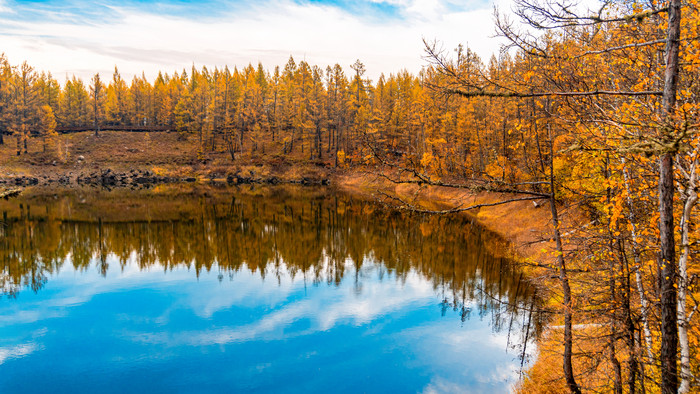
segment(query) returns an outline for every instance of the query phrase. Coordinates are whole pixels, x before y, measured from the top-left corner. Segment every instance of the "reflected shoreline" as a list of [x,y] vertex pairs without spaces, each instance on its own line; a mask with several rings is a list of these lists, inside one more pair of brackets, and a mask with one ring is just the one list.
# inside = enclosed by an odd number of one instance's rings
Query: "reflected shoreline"
[[[490,236],[477,225],[462,217],[408,214],[389,210],[371,201],[358,200],[325,188],[266,187],[257,189],[228,188],[217,191],[195,189],[183,191],[116,190],[112,191],[88,189],[38,189],[17,199],[0,202],[3,225],[0,229],[0,241],[7,252],[2,258],[4,268],[18,268],[10,273],[16,277],[23,276],[22,269],[49,268],[69,257],[75,267],[87,266],[93,258],[101,260],[108,254],[115,254],[123,262],[132,252],[143,267],[159,262],[167,267],[182,264],[198,269],[210,269],[216,261],[221,268],[236,270],[245,261],[253,271],[282,261],[297,269],[312,269],[326,258],[336,264],[348,258],[361,266],[363,258],[371,256],[400,273],[410,267],[420,267],[427,275],[449,280],[449,276],[463,276],[468,271],[500,279],[498,284],[502,290],[517,286],[523,279],[505,278],[516,272],[505,259],[493,257],[484,246],[483,238]],[[530,285],[527,294],[535,290]]]

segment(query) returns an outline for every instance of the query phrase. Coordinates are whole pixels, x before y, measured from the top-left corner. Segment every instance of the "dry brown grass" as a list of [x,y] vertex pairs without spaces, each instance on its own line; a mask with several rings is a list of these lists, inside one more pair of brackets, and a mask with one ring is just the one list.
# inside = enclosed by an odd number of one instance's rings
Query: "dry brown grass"
[[248,145],[243,154],[237,153],[236,159],[232,160],[222,141],[218,141],[214,152],[209,147],[203,155],[198,156],[198,139],[193,134],[184,139],[178,132],[153,132],[149,133],[102,131],[97,138],[92,131],[59,135],[56,141],[49,144],[45,152],[40,138],[30,138],[27,154],[16,155],[16,139],[12,136],[4,136],[5,143],[0,146],[0,177],[23,176],[48,176],[65,173],[84,174],[109,168],[114,171],[147,170],[166,176],[194,176],[205,179],[220,179],[230,175],[238,175],[255,178],[275,176],[283,180],[307,178],[327,178],[333,170],[329,156],[322,160],[309,161],[308,146],[303,153],[299,147],[291,154],[282,154],[282,145],[277,142],[270,142],[254,151]]

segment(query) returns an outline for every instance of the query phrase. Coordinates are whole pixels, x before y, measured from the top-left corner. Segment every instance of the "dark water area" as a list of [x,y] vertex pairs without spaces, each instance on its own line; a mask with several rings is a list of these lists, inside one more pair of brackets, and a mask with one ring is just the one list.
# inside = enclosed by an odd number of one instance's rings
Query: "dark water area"
[[29,189],[19,198],[0,203],[0,393],[29,392],[166,392],[399,392],[404,393],[509,392],[536,353],[536,338],[546,325],[535,290],[508,261],[489,253],[499,242],[465,217],[416,215],[399,212],[325,188],[251,187],[218,189],[171,186],[151,190],[57,189]]

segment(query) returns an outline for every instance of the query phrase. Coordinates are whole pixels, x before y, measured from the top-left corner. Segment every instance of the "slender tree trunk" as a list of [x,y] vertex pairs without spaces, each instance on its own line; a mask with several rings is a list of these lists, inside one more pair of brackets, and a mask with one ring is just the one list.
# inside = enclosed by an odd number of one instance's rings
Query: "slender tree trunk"
[[198,132],[199,147],[203,152],[203,127],[205,126],[201,125],[200,126]]
[[580,394],[581,392],[579,387],[575,380],[572,363],[573,345],[572,320],[572,308],[571,291],[563,251],[558,213],[556,206],[554,169],[553,162],[553,139],[550,128],[549,142],[550,154],[549,171],[550,169],[550,204],[553,227],[553,231],[556,244],[557,258],[559,269],[559,279],[562,287],[564,308],[564,342],[563,369],[567,385],[571,393]]
[[660,237],[660,253],[658,261],[661,275],[660,281],[661,301],[661,350],[660,354],[662,383],[662,392],[666,394],[676,393],[678,385],[677,368],[678,351],[677,308],[675,252],[673,209],[673,160],[672,155],[667,153],[662,156],[659,163],[660,171],[659,185],[660,215],[659,221]]
[[317,137],[316,141],[317,145],[317,159],[322,159],[322,139],[320,123],[316,125]]
[[338,128],[335,133],[335,162],[334,167],[338,168],[338,161],[339,145],[339,141],[341,136],[339,135],[340,131],[340,129]]
[[503,158],[502,175],[501,177],[504,182],[506,182],[506,164],[508,160],[507,153],[507,118],[505,113],[503,114],[502,137],[502,154]]
[[99,132],[98,113],[98,105],[97,100],[98,100],[97,96],[99,93],[99,91],[96,87],[95,92],[95,97],[93,105],[93,117],[94,135],[95,137],[99,137]]
[[564,314],[565,321],[564,324],[564,344],[563,367],[564,373],[569,390],[573,393],[579,393],[581,392],[575,380],[572,363],[572,347],[573,343],[572,324],[572,306],[571,293],[567,271],[565,261],[563,257],[563,249],[559,227],[558,215],[554,193],[551,194],[550,199],[551,212],[554,228],[554,232],[557,249],[559,269],[559,278],[563,292]]
[[[646,394],[645,382],[646,374],[646,370],[645,363],[640,361],[639,366],[639,390],[640,394]],[[639,331],[635,333],[635,340],[637,344],[637,346],[641,348],[641,332]]]
[[620,259],[620,272],[624,273],[623,288],[623,292],[621,310],[623,314],[624,333],[626,345],[629,353],[627,362],[628,366],[628,393],[633,394],[636,392],[636,382],[639,369],[639,363],[638,359],[639,353],[635,340],[636,328],[632,318],[631,301],[632,296],[629,263],[627,258],[622,240],[618,237],[617,242],[617,246]]
[[[623,174],[627,196],[627,201],[629,208],[629,220],[631,224],[632,250],[635,266],[635,277],[637,289],[641,305],[641,317],[645,340],[647,358],[647,362],[651,363],[654,357],[652,350],[652,337],[649,325],[649,302],[645,294],[642,277],[642,263],[639,248],[636,220],[634,213],[633,204],[631,196],[630,184],[630,178],[627,169],[623,167]],[[621,164],[625,165],[625,160],[623,159]]]
[[611,320],[611,324],[612,326],[609,341],[610,362],[612,363],[613,367],[614,374],[613,378],[614,386],[614,394],[622,394],[622,383],[621,366],[619,361],[616,356],[615,338],[616,334],[615,324],[615,320],[614,316]]
[[692,374],[690,364],[690,349],[688,333],[689,320],[686,314],[686,302],[688,281],[687,270],[687,264],[690,250],[689,245],[689,225],[690,215],[697,200],[697,193],[694,191],[690,191],[684,205],[684,210],[681,219],[681,231],[682,235],[681,246],[681,255],[679,259],[679,268],[678,301],[677,311],[678,313],[680,351],[681,353],[680,365],[681,369],[681,384],[678,393],[688,393],[690,390],[690,383],[692,378]]
[[677,307],[679,340],[681,357],[680,362],[681,371],[679,393],[688,393],[690,390],[690,384],[693,377],[690,364],[690,347],[688,333],[689,320],[686,310],[686,301],[688,286],[688,279],[687,268],[690,249],[690,228],[689,224],[692,212],[697,201],[698,197],[696,189],[697,185],[697,162],[698,146],[692,154],[690,166],[684,174],[686,176],[688,183],[682,194],[684,201],[684,207],[680,221],[681,239],[681,253],[678,266],[678,305]]
[[[622,394],[622,376],[621,365],[616,355],[616,344],[618,336],[617,328],[619,319],[618,314],[618,310],[619,298],[617,292],[617,272],[614,259],[610,257],[608,266],[609,272],[609,281],[608,285],[610,294],[610,318],[609,351],[609,356],[614,372],[613,380],[614,384],[614,392],[617,394]],[[607,229],[608,247],[611,257],[617,255],[617,251],[614,245],[614,237],[613,230],[611,223],[607,223]],[[605,180],[608,181],[610,177],[609,168],[609,159],[607,156],[603,168]],[[611,198],[612,190],[609,185],[606,189],[606,195],[607,203],[611,205]]]
[[[485,160],[480,133],[478,127],[475,128],[475,132],[477,139],[478,146],[479,152],[479,172],[482,173],[485,169]],[[486,122],[484,122],[484,128],[486,128]]]
[[332,139],[334,131],[334,127],[333,125],[329,125],[328,128],[328,140],[326,152],[329,153],[330,153],[332,145]]
[[239,154],[242,155],[244,151],[243,145],[244,141],[244,134],[243,127],[241,127],[239,137]]

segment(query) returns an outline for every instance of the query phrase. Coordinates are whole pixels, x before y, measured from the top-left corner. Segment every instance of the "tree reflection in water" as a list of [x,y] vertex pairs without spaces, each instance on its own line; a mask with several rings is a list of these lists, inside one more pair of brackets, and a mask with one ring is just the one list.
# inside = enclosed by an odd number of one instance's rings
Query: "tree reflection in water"
[[[122,269],[132,261],[142,269],[162,267],[166,271],[185,266],[197,275],[204,271],[219,271],[218,279],[233,278],[238,271],[245,269],[266,278],[286,275],[312,285],[324,283],[339,285],[344,278],[354,281],[354,292],[362,293],[364,267],[378,268],[381,277],[389,276],[403,282],[412,271],[429,280],[441,301],[442,314],[452,309],[463,321],[472,318],[489,319],[494,332],[508,331],[508,344],[520,347],[521,358],[528,353],[526,347],[541,331],[545,322],[534,288],[503,258],[493,256],[487,249],[499,245],[492,235],[464,217],[409,214],[386,209],[371,201],[358,200],[328,189],[279,187],[225,189],[167,187],[147,191],[82,189],[29,191],[19,199],[0,202],[3,218],[0,227],[0,285],[4,294],[11,297],[28,288],[36,292],[66,263],[78,270],[97,269],[103,276],[111,269]],[[114,255],[122,267],[108,267],[109,255]],[[514,332],[520,337],[510,340]]]

